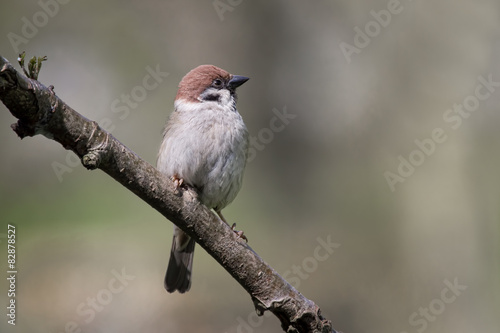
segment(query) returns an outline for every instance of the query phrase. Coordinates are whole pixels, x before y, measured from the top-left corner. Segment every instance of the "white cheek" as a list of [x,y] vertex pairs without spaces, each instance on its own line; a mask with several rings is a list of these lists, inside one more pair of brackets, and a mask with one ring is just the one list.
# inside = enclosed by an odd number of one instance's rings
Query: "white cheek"
[[[223,89],[207,88],[198,98],[198,100],[202,103],[206,104],[207,103],[215,103],[225,107],[225,106],[233,103],[233,98],[231,95],[230,91],[227,89]],[[217,97],[216,100],[212,97]]]
[[232,100],[230,92],[226,89],[224,89],[219,91],[219,95],[221,96],[220,100],[220,104],[224,106],[228,104],[232,103]]

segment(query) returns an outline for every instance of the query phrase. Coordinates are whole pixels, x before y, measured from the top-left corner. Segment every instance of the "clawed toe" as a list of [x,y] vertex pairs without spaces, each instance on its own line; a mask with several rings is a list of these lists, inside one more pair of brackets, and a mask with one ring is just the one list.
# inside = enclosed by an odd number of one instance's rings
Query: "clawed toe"
[[[231,230],[233,230],[237,236],[237,238],[240,238],[248,242],[248,238],[245,236],[243,231],[240,231],[235,229],[236,225],[236,223],[233,223],[231,227]],[[222,214],[221,211],[216,209],[216,212],[222,221],[229,225],[229,224]]]
[[179,195],[180,193],[180,189],[183,185],[184,184],[184,180],[181,178],[176,177],[178,176],[173,176],[169,178],[174,182],[175,190],[175,194]]
[[231,228],[233,231],[234,232],[236,233],[237,237],[242,239],[246,241],[244,242],[248,242],[248,238],[244,235],[244,232],[240,230],[236,230],[235,227],[236,227],[236,223],[233,223],[232,227]]

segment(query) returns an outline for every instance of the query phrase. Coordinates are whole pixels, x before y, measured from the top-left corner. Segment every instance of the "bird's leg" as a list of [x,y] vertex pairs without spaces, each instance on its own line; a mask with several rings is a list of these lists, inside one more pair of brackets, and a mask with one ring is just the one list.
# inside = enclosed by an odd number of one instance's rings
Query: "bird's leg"
[[[240,231],[235,229],[236,223],[232,223],[234,224],[231,227],[234,233],[235,232],[238,237],[239,238],[243,239],[247,242],[248,242],[248,238],[245,236],[243,231]],[[226,221],[220,210],[215,210],[220,219],[228,225],[230,224]]]
[[223,222],[224,222],[229,225],[229,224],[225,218],[222,214],[220,210],[215,210],[217,214]]

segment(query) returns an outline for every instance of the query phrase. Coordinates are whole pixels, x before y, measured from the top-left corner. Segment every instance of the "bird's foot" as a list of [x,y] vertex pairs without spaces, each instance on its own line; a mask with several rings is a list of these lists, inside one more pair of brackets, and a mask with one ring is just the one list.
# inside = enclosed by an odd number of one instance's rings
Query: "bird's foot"
[[174,182],[175,189],[175,193],[176,195],[180,195],[181,194],[180,189],[183,187],[184,181],[182,178],[178,178],[177,176],[173,176],[169,178]]
[[[232,227],[231,225],[231,230],[233,230],[237,236],[237,238],[239,238],[243,239],[247,242],[248,242],[248,238],[245,236],[243,231],[240,231],[235,229],[236,225],[236,223],[233,223]],[[216,210],[216,212],[222,221],[229,225],[229,224],[225,218],[222,214],[220,210]]]
[[236,223],[233,223],[232,227],[231,228],[235,233],[237,236],[237,237],[242,239],[246,241],[244,242],[248,242],[248,238],[244,235],[244,232],[240,230],[236,230],[235,227],[236,227]]

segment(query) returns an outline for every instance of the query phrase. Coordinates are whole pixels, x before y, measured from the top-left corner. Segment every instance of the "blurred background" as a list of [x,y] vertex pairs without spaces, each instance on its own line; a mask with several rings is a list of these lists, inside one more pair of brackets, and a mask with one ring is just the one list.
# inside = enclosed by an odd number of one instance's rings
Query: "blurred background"
[[[494,0],[388,1],[228,1],[72,1],[66,4],[51,0],[10,2],[0,13],[0,54],[16,66],[17,53],[25,50],[28,57],[47,55],[39,80],[47,86],[54,85],[56,94],[85,117],[95,120],[145,160],[155,164],[164,124],[172,108],[178,82],[189,70],[201,64],[212,64],[252,79],[239,89],[239,109],[252,135],[254,156],[247,166],[243,187],[236,200],[225,211],[225,216],[245,232],[253,249],[317,305],[337,330],[345,332],[498,332],[500,299],[500,154],[497,146],[500,140],[500,4]],[[162,287],[172,238],[172,224],[104,173],[84,170],[75,155],[42,135],[20,141],[9,126],[16,120],[0,105],[0,183],[2,269],[7,272],[7,223],[17,226],[17,326],[9,326],[4,313],[0,325],[3,332],[280,332],[279,321],[273,316],[256,317],[249,295],[202,249],[197,246],[192,289],[186,294],[167,294]],[[8,284],[6,278],[0,280],[0,297],[6,314]]]

